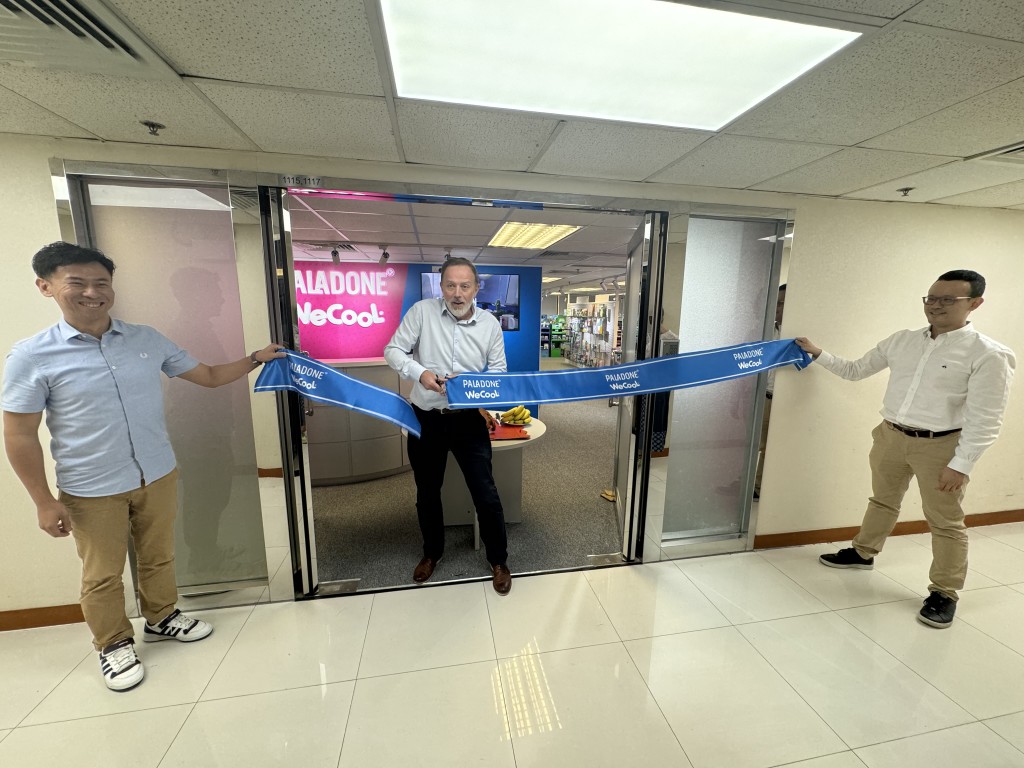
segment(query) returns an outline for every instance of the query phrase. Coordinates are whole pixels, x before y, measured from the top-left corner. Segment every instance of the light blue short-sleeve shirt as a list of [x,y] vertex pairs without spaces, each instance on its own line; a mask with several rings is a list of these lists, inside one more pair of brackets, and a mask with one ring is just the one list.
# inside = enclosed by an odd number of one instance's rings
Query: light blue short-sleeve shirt
[[44,413],[51,436],[51,452],[56,464],[57,484],[60,489],[75,496],[96,497],[126,492],[157,480],[174,470],[176,462],[166,427],[161,373],[173,378],[194,368],[200,363],[153,328],[115,320],[100,339],[80,332],[63,321],[15,345],[6,360],[1,403],[4,411],[16,413]]

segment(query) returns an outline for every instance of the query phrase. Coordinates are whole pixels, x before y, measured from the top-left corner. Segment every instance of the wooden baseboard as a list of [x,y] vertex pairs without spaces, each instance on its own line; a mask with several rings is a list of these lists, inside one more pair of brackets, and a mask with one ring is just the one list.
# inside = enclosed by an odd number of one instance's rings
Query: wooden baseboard
[[76,604],[67,605],[6,611],[0,611],[0,631],[34,628],[84,622],[84,618],[80,605]]
[[[859,531],[859,527],[836,528],[763,535],[755,537],[754,549],[764,549],[851,540]],[[1024,510],[1009,510],[1000,512],[972,514],[965,517],[966,527],[974,527],[1024,521]],[[926,520],[898,522],[892,535],[903,535],[927,533],[929,529]]]
[[[84,622],[82,611],[78,604],[6,611],[0,611],[0,631],[5,631]],[[764,549],[851,540],[856,535],[858,526],[755,536],[754,549]],[[965,519],[967,527],[974,527],[1024,521],[1024,510],[1009,510],[1007,511],[968,515]],[[897,524],[892,535],[903,535],[929,532],[926,521],[908,521]],[[259,469],[260,477],[283,477],[281,469]]]
[[258,468],[258,477],[262,478],[266,477],[283,478],[283,468]]

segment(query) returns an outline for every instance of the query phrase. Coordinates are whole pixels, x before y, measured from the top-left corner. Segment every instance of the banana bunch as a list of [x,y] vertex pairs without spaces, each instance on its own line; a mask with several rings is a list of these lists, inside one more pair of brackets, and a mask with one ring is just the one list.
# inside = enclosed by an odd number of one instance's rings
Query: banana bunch
[[501,414],[500,419],[501,423],[516,425],[526,425],[532,422],[531,412],[525,406],[520,405]]

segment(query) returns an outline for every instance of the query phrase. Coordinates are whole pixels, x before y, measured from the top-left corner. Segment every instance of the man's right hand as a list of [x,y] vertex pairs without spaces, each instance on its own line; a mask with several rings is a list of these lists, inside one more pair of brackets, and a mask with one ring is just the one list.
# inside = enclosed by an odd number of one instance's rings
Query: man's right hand
[[426,370],[421,375],[419,379],[420,384],[426,389],[441,394],[445,394],[445,379],[439,376],[432,371]]
[[803,351],[811,355],[816,360],[822,352],[822,348],[815,346],[807,337],[795,337],[795,342]]
[[72,529],[70,514],[65,505],[56,500],[52,500],[37,507],[37,514],[40,528],[52,537],[65,537],[69,535]]

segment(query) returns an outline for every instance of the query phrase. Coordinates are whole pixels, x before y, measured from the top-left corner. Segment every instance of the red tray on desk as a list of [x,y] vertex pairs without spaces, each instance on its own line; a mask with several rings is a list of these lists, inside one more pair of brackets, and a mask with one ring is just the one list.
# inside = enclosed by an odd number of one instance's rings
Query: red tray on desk
[[494,430],[490,434],[490,440],[495,441],[508,440],[529,439],[529,435],[523,427],[519,426],[514,426],[497,423]]

